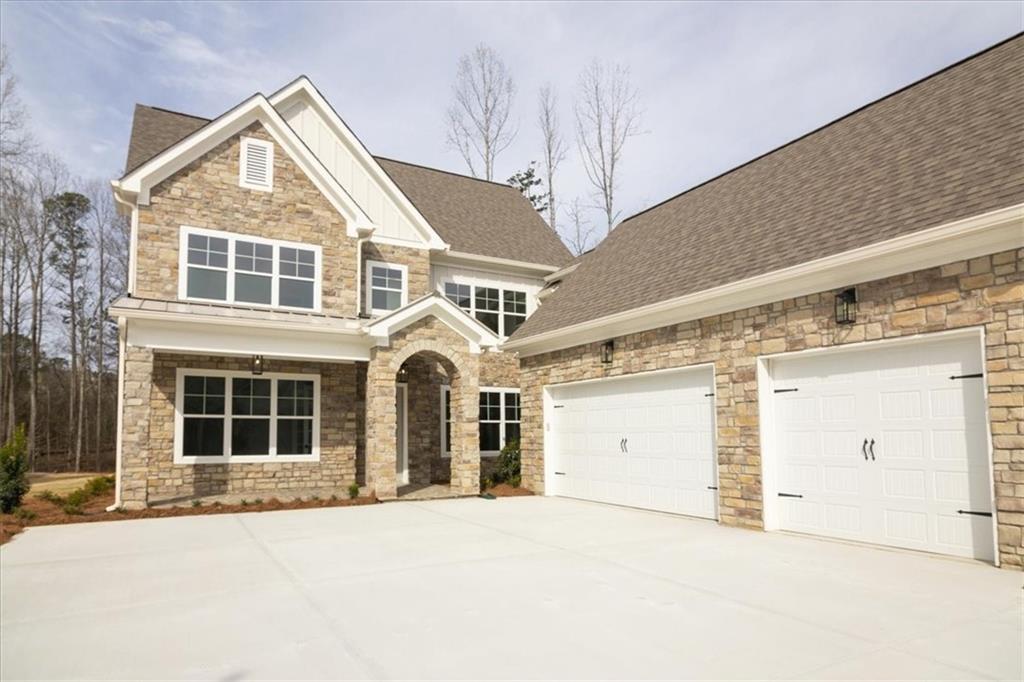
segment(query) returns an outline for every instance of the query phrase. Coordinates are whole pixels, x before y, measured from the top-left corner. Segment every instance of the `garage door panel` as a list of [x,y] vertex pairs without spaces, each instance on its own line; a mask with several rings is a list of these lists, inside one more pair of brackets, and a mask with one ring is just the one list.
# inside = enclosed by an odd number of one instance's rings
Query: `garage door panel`
[[990,559],[994,556],[991,518],[957,513],[962,511],[991,512],[991,491],[983,385],[981,378],[961,377],[981,372],[981,350],[976,338],[925,342],[898,347],[876,346],[841,353],[775,360],[771,368],[775,385],[791,390],[774,396],[774,451],[778,491],[805,496],[801,498],[779,498],[781,528],[902,547]]
[[[716,509],[713,418],[713,382],[711,369],[630,377],[551,389],[551,396],[558,408],[553,410],[548,454],[553,468],[567,475],[552,477],[550,491],[555,493],[664,511],[714,517]],[[585,449],[570,448],[573,439],[565,438],[573,421],[562,417],[570,406],[573,411],[581,415],[587,431],[593,432]],[[577,460],[568,472],[560,467],[567,456]],[[574,478],[588,477],[589,486],[577,485]]]

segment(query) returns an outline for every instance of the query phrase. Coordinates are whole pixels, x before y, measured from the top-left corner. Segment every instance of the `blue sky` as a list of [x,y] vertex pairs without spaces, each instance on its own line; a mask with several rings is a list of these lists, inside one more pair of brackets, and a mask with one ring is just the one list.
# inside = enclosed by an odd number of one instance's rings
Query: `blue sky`
[[[596,56],[629,66],[644,109],[643,135],[628,143],[622,168],[620,198],[625,216],[737,165],[883,95],[1024,29],[1023,4],[1018,2],[808,4],[804,3],[525,3],[521,4],[195,3],[85,3],[3,2],[0,6],[0,31],[31,116],[34,133],[44,146],[61,154],[77,174],[106,178],[118,177],[123,166],[133,104],[139,102],[207,116],[217,115],[255,91],[272,92],[302,72],[310,77],[373,153],[465,173],[464,162],[444,145],[443,118],[458,57],[482,41],[502,53],[517,80],[516,115],[521,129],[514,145],[498,159],[496,173],[502,179],[541,155],[535,121],[537,88],[549,80],[560,94],[565,135],[571,136],[571,101],[579,70]],[[562,199],[587,194],[587,186],[574,144],[562,174]]]

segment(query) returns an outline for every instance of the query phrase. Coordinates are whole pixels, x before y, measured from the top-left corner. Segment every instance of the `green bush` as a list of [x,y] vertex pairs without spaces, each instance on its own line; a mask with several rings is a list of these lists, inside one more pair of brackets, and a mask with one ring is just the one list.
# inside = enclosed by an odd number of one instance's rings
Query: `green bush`
[[358,497],[360,489],[358,483],[354,482],[348,486],[348,494],[350,499],[354,499]]
[[24,427],[19,424],[10,440],[0,448],[0,511],[10,513],[19,506],[30,486],[28,479],[28,463],[26,449],[26,440]]
[[35,519],[37,515],[34,511],[20,507],[18,507],[13,512],[15,517],[19,520],[23,522],[27,522]]
[[517,487],[521,479],[521,454],[518,440],[512,440],[507,443],[500,453],[496,461],[496,468],[492,475],[495,483],[505,482]]
[[47,502],[49,502],[57,506],[63,505],[64,501],[62,497],[49,490],[44,490],[36,495],[37,498]]

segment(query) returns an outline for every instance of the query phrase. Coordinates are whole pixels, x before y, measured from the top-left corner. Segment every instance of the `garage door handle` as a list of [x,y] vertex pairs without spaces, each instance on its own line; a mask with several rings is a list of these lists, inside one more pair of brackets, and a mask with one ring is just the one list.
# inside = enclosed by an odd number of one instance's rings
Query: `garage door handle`
[[862,453],[864,457],[865,461],[868,461],[868,455],[866,450],[868,442],[868,438],[865,438],[862,444]]
[[554,473],[555,475],[559,475],[564,476],[565,474],[565,472],[555,471]]
[[875,457],[874,448],[875,441],[876,440],[872,439],[869,445],[869,449],[872,461],[875,461]]
[[957,513],[963,515],[971,515],[987,517],[992,517],[992,512],[986,512],[963,510],[958,510]]

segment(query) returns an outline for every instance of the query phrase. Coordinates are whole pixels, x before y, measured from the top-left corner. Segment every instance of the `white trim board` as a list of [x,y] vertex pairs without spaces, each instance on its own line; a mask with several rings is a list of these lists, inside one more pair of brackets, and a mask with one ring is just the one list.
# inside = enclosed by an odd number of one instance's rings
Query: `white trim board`
[[435,292],[418,299],[401,308],[375,320],[366,326],[366,330],[379,346],[387,346],[390,342],[390,337],[403,328],[419,320],[431,315],[465,338],[472,353],[480,353],[483,347],[496,349],[500,340],[493,332],[442,295]]
[[575,346],[733,311],[875,280],[1024,246],[1024,203],[928,229],[886,241],[695,293],[505,343],[501,348],[527,356]]

